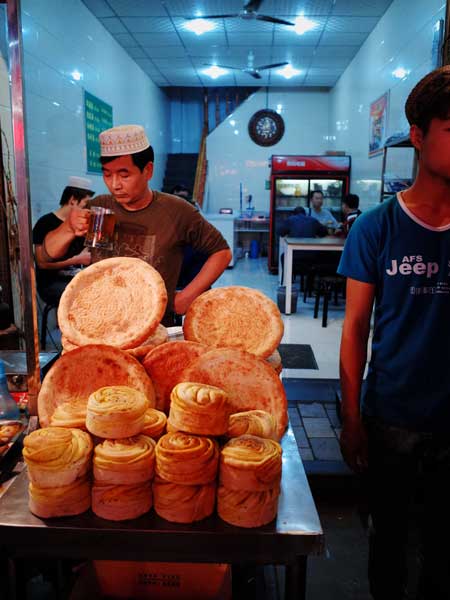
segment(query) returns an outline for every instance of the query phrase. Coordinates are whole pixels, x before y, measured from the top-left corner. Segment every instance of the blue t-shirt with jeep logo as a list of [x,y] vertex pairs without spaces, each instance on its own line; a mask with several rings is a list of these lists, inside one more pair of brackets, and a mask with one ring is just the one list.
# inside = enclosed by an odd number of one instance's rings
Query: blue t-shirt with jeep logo
[[435,229],[422,222],[407,208],[400,194],[360,216],[355,222],[346,241],[338,272],[346,277],[376,285],[375,316],[371,356],[365,394],[362,403],[362,413],[374,416],[388,423],[420,431],[448,431],[450,427],[450,225]]

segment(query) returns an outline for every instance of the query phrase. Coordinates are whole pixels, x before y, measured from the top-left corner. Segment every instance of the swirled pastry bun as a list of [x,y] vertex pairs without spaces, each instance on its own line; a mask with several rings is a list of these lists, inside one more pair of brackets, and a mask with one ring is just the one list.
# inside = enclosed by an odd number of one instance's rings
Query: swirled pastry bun
[[98,516],[102,518],[115,521],[128,520],[139,517],[149,511],[152,505],[152,495],[150,482],[133,485],[114,485],[99,483],[95,482],[92,489],[92,511]]
[[211,385],[188,382],[182,382],[175,386],[171,394],[170,412],[168,421],[173,429],[201,435],[219,436],[227,432],[228,424],[229,406],[227,400],[227,394],[221,389]]
[[117,439],[134,436],[143,430],[145,419],[145,412],[149,407],[147,398],[142,392],[126,386],[107,386],[99,389],[89,396],[87,407],[86,426],[91,433],[99,437]]
[[174,483],[188,485],[201,485],[209,483],[216,479],[219,453],[217,443],[212,439],[179,432],[172,432],[161,437],[156,446],[156,475],[165,480]]
[[85,401],[65,402],[56,407],[55,411],[50,418],[50,426],[55,427],[61,427],[86,429],[86,413],[87,409]]
[[30,481],[39,488],[50,488],[70,485],[77,479],[83,476],[90,470],[93,445],[90,435],[83,431],[76,429],[70,429],[55,427],[39,429],[24,438],[23,456],[28,468]]
[[268,412],[261,410],[251,410],[249,411],[241,412],[230,415],[228,423],[227,437],[232,438],[247,434],[269,439],[277,440],[276,425],[275,419]]
[[84,476],[67,485],[48,488],[39,487],[30,482],[29,487],[29,508],[32,513],[42,518],[49,518],[81,514],[90,508],[91,502],[91,486],[88,476]]
[[224,486],[219,486],[217,496],[217,511],[220,518],[230,524],[248,528],[258,527],[269,523],[276,517],[278,504],[279,488],[256,492],[241,490],[233,490],[229,489]]
[[278,487],[280,483],[282,464],[282,450],[280,445],[275,441],[251,435],[244,435],[240,437],[231,439],[221,450],[219,475],[220,484],[231,490],[262,491]]
[[142,431],[142,434],[146,435],[156,440],[158,440],[165,431],[167,423],[167,417],[163,412],[153,408],[148,408],[145,414],[144,427]]
[[95,447],[94,454],[93,469],[95,481],[112,484],[124,484],[128,485],[141,483],[151,480],[154,474],[155,452],[155,441],[148,437],[141,434],[133,437],[114,440],[106,440]]
[[216,486],[215,482],[204,485],[181,485],[168,482],[160,478],[156,478],[153,483],[153,502],[156,513],[161,517],[171,522],[184,523],[191,523],[205,518],[209,516],[213,513],[215,504]]

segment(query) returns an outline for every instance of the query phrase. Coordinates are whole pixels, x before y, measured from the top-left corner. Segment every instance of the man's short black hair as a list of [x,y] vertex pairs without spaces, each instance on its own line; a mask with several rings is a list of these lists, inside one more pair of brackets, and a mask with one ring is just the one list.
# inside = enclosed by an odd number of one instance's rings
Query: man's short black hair
[[355,194],[350,193],[345,196],[342,202],[344,203],[350,208],[355,210],[359,208],[359,196]]
[[405,106],[405,113],[410,125],[416,125],[426,135],[432,119],[437,118],[443,120],[450,118],[450,64],[433,71],[420,80],[408,96]]
[[312,199],[313,195],[316,193],[318,193],[322,195],[323,197],[324,195],[324,194],[322,190],[311,190],[309,194],[309,198]]
[[62,194],[60,201],[60,206],[68,205],[67,204],[73,196],[78,202],[87,196],[93,197],[95,193],[94,191],[70,186],[66,186]]
[[[141,172],[149,162],[154,163],[154,152],[152,146],[149,147],[141,151],[136,153],[130,154],[134,165],[138,167]],[[106,164],[120,157],[121,156],[101,156],[100,161],[102,165]]]
[[299,214],[306,215],[306,211],[305,211],[304,207],[300,206],[298,206],[294,208],[293,213],[295,215]]

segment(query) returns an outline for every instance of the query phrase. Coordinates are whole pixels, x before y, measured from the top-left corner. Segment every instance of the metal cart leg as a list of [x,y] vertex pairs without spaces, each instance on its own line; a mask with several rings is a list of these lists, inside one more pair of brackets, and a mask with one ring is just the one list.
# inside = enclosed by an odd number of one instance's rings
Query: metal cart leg
[[295,563],[286,565],[285,584],[285,600],[306,600],[306,580],[307,560],[307,556],[299,556]]

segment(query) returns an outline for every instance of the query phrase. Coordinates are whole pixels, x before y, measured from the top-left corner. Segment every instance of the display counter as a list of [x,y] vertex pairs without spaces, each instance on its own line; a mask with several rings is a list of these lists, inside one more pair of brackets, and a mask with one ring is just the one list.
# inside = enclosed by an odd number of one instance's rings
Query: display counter
[[19,475],[0,501],[0,560],[9,559],[11,599],[16,599],[16,562],[24,558],[58,558],[183,562],[211,562],[286,565],[286,583],[285,598],[299,600],[306,598],[305,592],[307,555],[323,552],[323,532],[299,454],[293,432],[290,427],[282,439],[283,463],[281,491],[277,520],[268,525],[253,529],[241,528],[229,525],[214,515],[195,524],[183,525],[169,522],[159,518],[153,510],[138,519],[121,522],[105,521],[89,511],[80,516],[43,520],[30,513],[28,507],[28,479],[26,469]]

